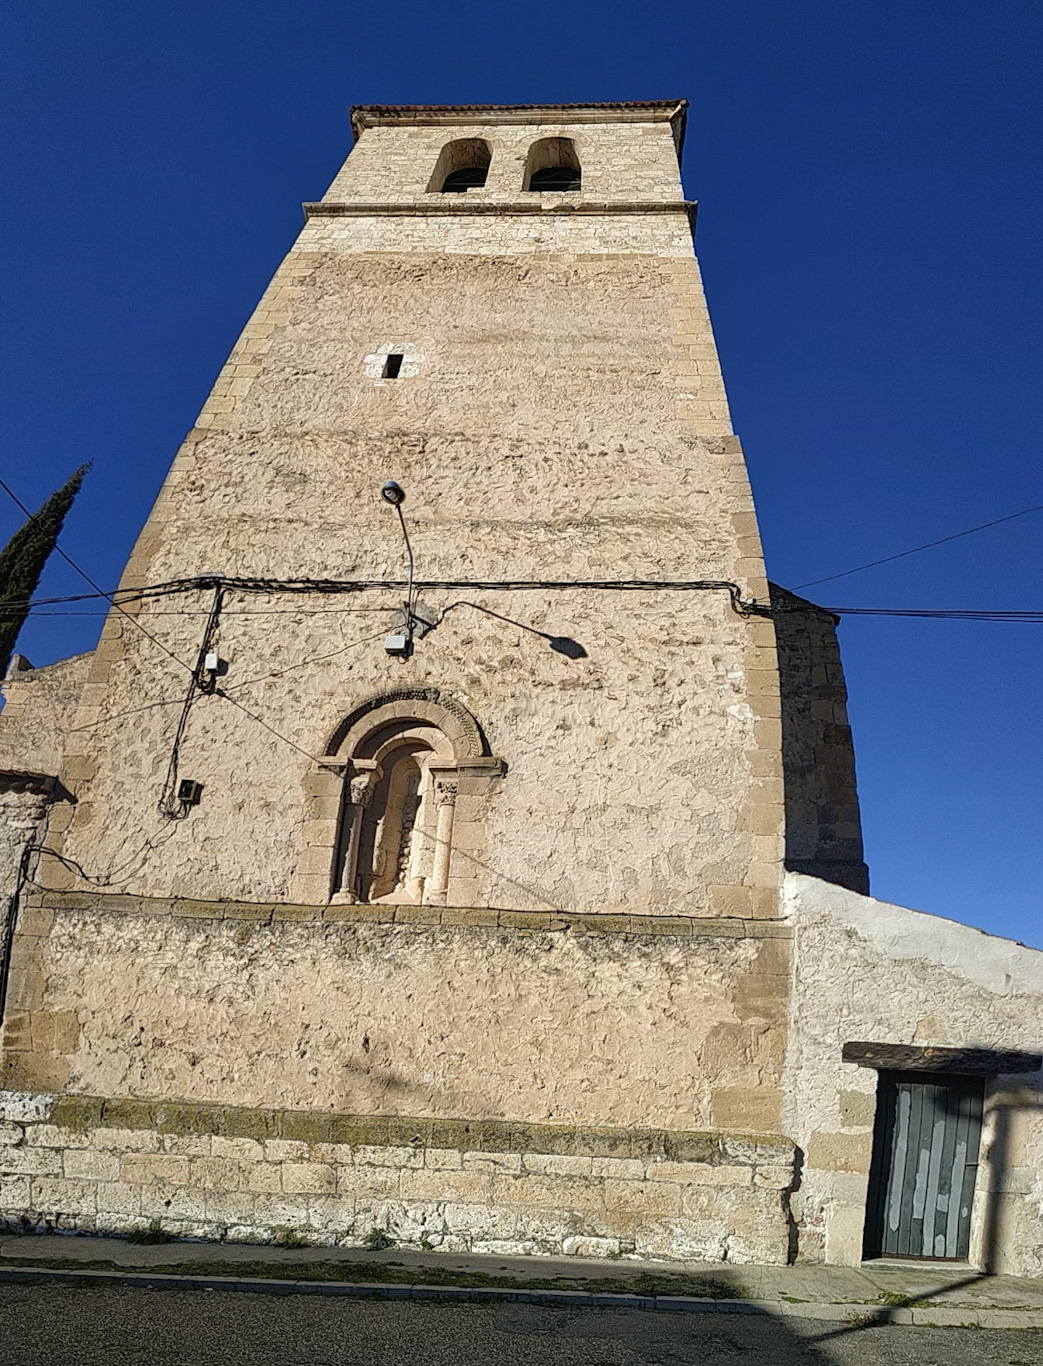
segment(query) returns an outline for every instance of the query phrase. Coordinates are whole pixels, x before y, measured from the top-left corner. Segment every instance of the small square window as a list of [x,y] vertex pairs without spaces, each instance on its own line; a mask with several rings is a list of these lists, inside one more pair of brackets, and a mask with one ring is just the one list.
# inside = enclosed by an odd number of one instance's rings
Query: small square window
[[399,377],[402,364],[404,357],[403,353],[389,353],[386,358],[382,374],[382,378],[389,379],[396,379]]

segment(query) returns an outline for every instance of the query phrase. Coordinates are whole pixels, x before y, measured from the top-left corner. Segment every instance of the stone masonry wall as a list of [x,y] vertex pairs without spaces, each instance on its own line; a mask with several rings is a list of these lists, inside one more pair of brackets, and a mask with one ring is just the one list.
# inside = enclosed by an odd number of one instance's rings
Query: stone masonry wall
[[122,1233],[154,1224],[176,1235],[263,1243],[292,1235],[318,1245],[358,1245],[376,1228],[401,1244],[459,1252],[677,1258],[766,1264],[785,1262],[788,1230],[786,1193],[793,1176],[793,1146],[783,1139],[730,1134],[680,1133],[368,1117],[178,1104],[147,1104],[88,1097],[0,1092],[0,1226]]
[[[748,597],[768,597],[742,450],[733,435],[695,256],[670,257],[683,213],[613,214],[632,240],[513,253],[497,243],[505,215],[476,215],[469,191],[457,217],[398,212],[397,168],[383,170],[386,240],[374,251],[354,217],[314,217],[270,285],[176,461],[124,577],[135,585],[212,572],[241,576],[385,579],[404,575],[402,537],[377,491],[389,476],[408,486],[407,512],[420,575],[434,580],[734,580]],[[443,620],[404,664],[382,650],[402,590],[372,590],[338,598],[230,593],[215,645],[230,665],[221,695],[198,699],[181,740],[181,774],[204,783],[204,801],[173,829],[156,811],[188,675],[124,618],[110,618],[94,657],[62,777],[78,804],[55,813],[51,842],[99,880],[140,894],[322,903],[329,895],[334,833],[311,844],[313,784],[330,734],[357,704],[395,685],[445,688],[476,717],[507,772],[458,826],[448,897],[456,905],[717,916],[776,916],[782,861],[782,785],[777,661],[772,623],[736,615],[724,590],[424,590],[424,603]],[[631,148],[613,170],[622,194],[681,204],[668,124],[589,125],[584,194],[609,195],[596,181],[594,144]],[[386,132],[425,185],[435,143],[463,129],[367,130],[326,206],[362,195]],[[135,608],[147,630],[182,662],[195,660],[210,594],[186,592]],[[482,252],[447,253],[438,223],[482,234]],[[373,359],[401,346],[410,356],[408,376],[385,381]],[[50,886],[75,886],[75,871],[52,860],[42,870]],[[573,215],[584,234],[609,221],[596,211]],[[514,140],[549,133],[539,126],[498,130]],[[564,636],[582,648],[567,657],[548,642]],[[515,214],[528,227],[555,216]]]
[[[365,129],[322,201],[327,204],[352,202],[426,206],[444,200],[430,185],[439,154],[447,143],[460,139],[483,138],[492,152],[486,185],[452,198],[465,200],[467,205],[521,203],[529,205],[541,199],[560,208],[575,204],[625,202],[668,203],[682,200],[678,160],[670,123],[666,120],[644,123],[608,120],[597,123],[462,123],[450,126],[382,126]],[[557,137],[571,138],[582,167],[582,185],[579,193],[530,194],[522,190],[527,153],[535,141]]]
[[774,618],[779,662],[785,814],[785,859],[787,868],[867,894],[870,887],[864,858],[852,735],[846,709],[847,695],[834,615],[772,583],[770,597]]
[[[854,1265],[860,1261],[876,1104],[877,1072],[841,1061],[844,1042],[857,1041],[1039,1052],[1043,1041],[1043,953],[934,916],[884,903],[800,874],[789,873],[785,882],[787,917],[795,932],[795,971],[786,1072],[783,1129],[801,1149],[802,1177],[793,1203],[800,1259]],[[987,1088],[980,1164],[972,1214],[971,1261],[996,1273],[1043,1276],[1043,1075],[996,1078]]]
[[67,733],[80,700],[80,693],[91,666],[91,653],[86,653],[35,669],[19,656],[14,659],[25,667],[12,667],[3,683],[4,704],[0,714],[0,769],[26,770],[56,776],[63,761]]
[[674,1129],[777,1131],[789,966],[787,931],[775,921],[555,915],[411,906],[308,906],[196,902],[71,892],[31,897],[20,912],[2,1057],[4,1083],[9,1089],[234,1103],[261,1107]]

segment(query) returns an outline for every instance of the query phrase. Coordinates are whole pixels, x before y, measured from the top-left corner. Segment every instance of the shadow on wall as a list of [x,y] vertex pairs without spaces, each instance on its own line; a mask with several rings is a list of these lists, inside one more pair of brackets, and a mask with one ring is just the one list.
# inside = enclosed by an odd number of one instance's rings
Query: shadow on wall
[[864,859],[852,736],[846,713],[847,694],[836,631],[839,617],[775,584],[768,585],[776,633],[780,683],[785,814],[786,868],[869,895],[869,875]]

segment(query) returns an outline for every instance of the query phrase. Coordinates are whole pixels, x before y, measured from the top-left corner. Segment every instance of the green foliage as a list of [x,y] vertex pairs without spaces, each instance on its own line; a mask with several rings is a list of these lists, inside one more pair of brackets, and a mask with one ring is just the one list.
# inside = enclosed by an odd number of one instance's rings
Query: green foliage
[[67,513],[90,466],[84,465],[73,474],[63,487],[52,494],[45,504],[16,531],[0,554],[0,678],[6,673],[17,638],[28,612],[27,603],[35,589],[44,566],[55,545]]
[[159,1219],[153,1218],[147,1229],[131,1230],[126,1236],[127,1242],[142,1245],[162,1244],[177,1241],[177,1236],[163,1229]]
[[369,1251],[378,1251],[395,1246],[395,1240],[388,1235],[384,1230],[373,1227],[363,1240],[363,1246]]
[[278,1231],[274,1240],[279,1247],[293,1248],[306,1247],[310,1245],[307,1238],[294,1229],[282,1226]]

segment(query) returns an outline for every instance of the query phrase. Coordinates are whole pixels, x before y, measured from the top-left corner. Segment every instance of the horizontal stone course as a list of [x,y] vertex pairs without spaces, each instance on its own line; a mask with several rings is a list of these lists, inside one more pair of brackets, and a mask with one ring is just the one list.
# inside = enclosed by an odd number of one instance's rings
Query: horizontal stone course
[[[248,1124],[234,1108],[66,1095],[45,1098],[21,1128],[21,1138],[0,1148],[0,1221],[71,1230],[125,1232],[157,1221],[175,1235],[268,1242],[291,1230],[313,1243],[360,1243],[376,1227],[401,1243],[454,1250],[601,1255],[627,1250],[664,1257],[723,1256],[722,1218],[742,1228],[756,1261],[785,1260],[786,1222],[778,1196],[793,1172],[793,1147],[781,1136],[604,1129],[483,1121],[313,1114],[306,1112],[258,1112]],[[309,1137],[251,1139],[240,1135],[243,1127]],[[27,1139],[38,1126],[54,1146],[32,1145]],[[106,1124],[109,1115],[119,1116],[120,1128]],[[165,1150],[172,1140],[184,1150]],[[730,1255],[742,1256],[738,1241]]]
[[[262,1156],[262,1144],[241,1137],[247,1128],[274,1135],[263,1143],[263,1156],[272,1161],[308,1161],[313,1145],[320,1145],[321,1160],[335,1161],[334,1144],[351,1150],[358,1165],[423,1166],[425,1150],[478,1154],[527,1153],[605,1159],[636,1159],[711,1164],[775,1165],[792,1162],[793,1144],[781,1135],[534,1124],[494,1119],[478,1120],[379,1115],[343,1115],[323,1112],[264,1110],[190,1102],[179,1103],[69,1095],[52,1098],[49,1128],[71,1131],[73,1137],[89,1129],[94,1146],[158,1153],[162,1135],[211,1135],[211,1154],[255,1162]],[[122,1125],[118,1130],[107,1123],[111,1113],[119,1113]]]
[[512,930],[518,932],[583,933],[720,938],[791,938],[788,926],[777,923],[767,925],[748,914],[713,916],[591,914],[561,911],[540,913],[496,908],[374,905],[300,905],[227,901],[206,901],[93,892],[50,890],[33,894],[30,905],[50,910],[105,912],[128,915],[166,915],[193,919],[248,920],[271,925],[283,921],[311,921],[325,925],[376,923],[429,929],[433,927]]

